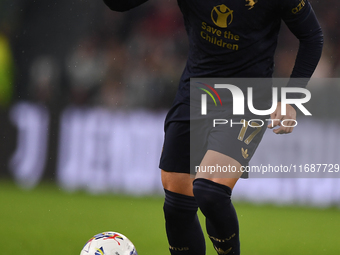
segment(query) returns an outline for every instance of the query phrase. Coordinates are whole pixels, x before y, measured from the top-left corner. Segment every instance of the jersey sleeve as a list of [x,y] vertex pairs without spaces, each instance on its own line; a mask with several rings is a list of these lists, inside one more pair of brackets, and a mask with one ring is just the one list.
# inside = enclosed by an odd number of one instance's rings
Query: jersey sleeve
[[[323,34],[320,25],[312,8],[308,0],[286,0],[281,2],[280,10],[281,12],[281,17],[291,31],[299,40],[299,47],[294,67],[290,78],[305,78],[303,79],[291,79],[288,86],[295,87],[306,87],[306,86],[316,67],[320,59],[323,45]],[[300,96],[292,93],[291,98],[297,98]]]
[[103,0],[104,2],[111,10],[121,12],[127,11],[140,5],[144,3],[149,0]]

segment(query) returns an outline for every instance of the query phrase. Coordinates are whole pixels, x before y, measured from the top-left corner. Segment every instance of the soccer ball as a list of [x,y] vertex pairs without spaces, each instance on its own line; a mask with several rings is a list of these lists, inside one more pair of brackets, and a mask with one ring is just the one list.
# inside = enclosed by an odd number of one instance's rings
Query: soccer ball
[[116,232],[104,232],[94,236],[86,243],[81,252],[80,255],[138,255],[136,250],[132,242],[128,238],[121,234]]

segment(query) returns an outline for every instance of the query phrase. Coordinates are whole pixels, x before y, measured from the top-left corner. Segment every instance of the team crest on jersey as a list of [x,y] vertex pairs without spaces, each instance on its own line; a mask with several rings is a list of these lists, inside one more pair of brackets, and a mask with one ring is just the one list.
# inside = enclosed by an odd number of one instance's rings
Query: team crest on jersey
[[226,5],[222,4],[223,5],[218,5],[213,8],[211,12],[211,18],[215,25],[221,28],[227,28],[228,24],[229,26],[233,20],[233,10],[230,10]]
[[246,0],[247,4],[245,6],[249,7],[248,11],[249,9],[250,11],[253,7],[254,9],[255,4],[259,1],[255,0]]

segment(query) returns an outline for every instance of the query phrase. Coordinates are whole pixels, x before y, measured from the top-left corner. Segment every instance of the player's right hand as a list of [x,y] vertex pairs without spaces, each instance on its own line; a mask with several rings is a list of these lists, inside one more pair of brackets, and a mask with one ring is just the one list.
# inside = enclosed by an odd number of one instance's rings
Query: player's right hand
[[[287,134],[292,132],[295,124],[297,123],[293,121],[296,120],[296,110],[290,105],[286,105],[286,115],[281,115],[281,102],[280,103],[279,101],[276,109],[270,116],[273,121],[268,125],[268,128],[273,129],[273,132],[277,134]],[[286,125],[284,126],[280,123],[284,120],[286,120],[284,124]],[[274,127],[279,127],[277,128]]]

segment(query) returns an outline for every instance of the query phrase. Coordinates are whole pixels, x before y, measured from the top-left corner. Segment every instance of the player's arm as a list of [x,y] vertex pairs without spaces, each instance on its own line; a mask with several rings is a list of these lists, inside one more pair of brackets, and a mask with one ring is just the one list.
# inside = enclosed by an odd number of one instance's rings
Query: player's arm
[[140,5],[144,3],[149,0],[103,0],[104,2],[111,10],[121,12],[127,11]]
[[[287,25],[290,30],[299,40],[299,47],[293,70],[291,76],[291,78],[287,86],[294,87],[306,87],[308,82],[314,71],[320,59],[323,45],[323,34],[320,25],[312,8],[308,1],[309,0],[287,0],[285,1],[279,1],[280,5],[281,17]],[[290,105],[286,105],[286,115],[281,115],[281,104],[279,103],[276,111],[271,114],[271,118],[280,120],[291,119],[296,119],[296,108]],[[275,133],[280,134],[290,133],[294,129],[291,127],[284,127],[280,125],[280,121],[273,121],[268,127],[272,128],[276,126],[280,126],[279,128],[274,130]],[[296,93],[291,93],[286,96],[289,98],[300,98],[302,94]],[[287,122],[285,122],[286,126],[291,125]]]
[[[306,79],[301,79],[305,81],[298,86],[301,87],[305,87],[309,79],[312,75],[320,59],[323,45],[323,34],[320,25],[312,8],[308,0],[288,0],[279,2],[285,2],[285,6],[283,6],[282,14],[282,18],[290,30],[299,40],[299,47],[298,52],[292,74],[291,73],[291,78],[308,78]],[[295,88],[296,84],[294,84]]]

